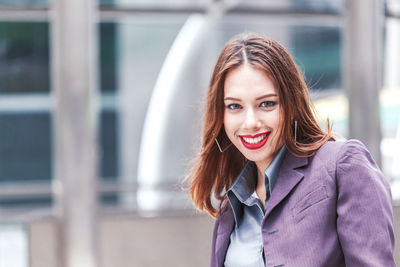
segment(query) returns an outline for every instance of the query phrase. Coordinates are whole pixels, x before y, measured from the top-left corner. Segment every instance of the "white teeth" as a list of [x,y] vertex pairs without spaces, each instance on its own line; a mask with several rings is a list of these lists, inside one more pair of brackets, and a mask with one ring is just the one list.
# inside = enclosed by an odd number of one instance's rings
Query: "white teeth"
[[243,137],[244,140],[248,143],[252,144],[256,144],[260,142],[265,138],[267,134],[265,134],[258,137],[254,138]]

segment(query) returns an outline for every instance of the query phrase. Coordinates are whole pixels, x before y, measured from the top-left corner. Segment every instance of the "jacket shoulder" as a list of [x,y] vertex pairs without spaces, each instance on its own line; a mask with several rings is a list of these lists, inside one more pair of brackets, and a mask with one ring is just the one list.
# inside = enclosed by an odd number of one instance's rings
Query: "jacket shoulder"
[[348,139],[350,140],[340,141],[328,141],[323,145],[320,147],[316,154],[316,156],[321,157],[336,158],[347,155],[348,154],[360,153],[369,154],[369,152],[365,146],[361,141],[354,139]]
[[336,172],[337,165],[341,165],[348,161],[352,162],[358,158],[367,158],[368,160],[374,162],[369,152],[363,143],[358,140],[354,139],[348,139],[350,140],[338,141],[328,141],[317,151],[312,160],[313,163],[321,164],[328,168],[330,172]]
[[337,160],[341,151],[344,147],[348,141],[328,141],[323,145],[321,146],[315,154],[312,159],[312,162],[318,162],[326,166],[326,165],[330,163],[334,165]]

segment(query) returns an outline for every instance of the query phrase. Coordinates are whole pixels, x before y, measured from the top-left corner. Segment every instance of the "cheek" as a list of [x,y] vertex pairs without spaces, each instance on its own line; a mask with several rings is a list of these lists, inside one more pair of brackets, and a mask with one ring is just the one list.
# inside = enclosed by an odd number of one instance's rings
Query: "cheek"
[[269,126],[273,128],[275,131],[275,135],[274,133],[275,138],[280,136],[282,134],[283,120],[283,115],[277,110],[278,111],[274,111],[274,112],[269,118]]
[[278,129],[279,127],[280,129],[283,124],[283,119],[284,117],[281,109],[279,106],[279,108],[275,110],[274,119],[275,117],[274,123],[274,127]]
[[278,113],[277,115],[277,119],[275,123],[275,128],[280,129],[282,129],[283,123],[283,118],[282,114]]
[[234,134],[237,128],[237,120],[234,119],[233,116],[225,115],[224,118],[224,125],[225,131],[227,135],[227,136],[231,138]]
[[[274,127],[276,130],[276,138],[279,139],[280,139],[280,138],[283,134],[283,118],[284,118],[283,114],[279,113],[277,115],[277,119],[276,119]],[[282,142],[282,140],[279,141]]]

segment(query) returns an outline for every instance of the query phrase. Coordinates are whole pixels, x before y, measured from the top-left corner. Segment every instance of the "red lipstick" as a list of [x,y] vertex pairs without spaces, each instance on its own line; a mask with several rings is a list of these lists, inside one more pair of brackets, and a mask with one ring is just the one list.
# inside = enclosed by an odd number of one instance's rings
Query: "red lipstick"
[[[254,135],[241,135],[239,136],[242,143],[246,148],[253,150],[261,148],[267,141],[269,136],[271,132],[265,132]],[[244,138],[255,138],[265,135],[264,139],[257,143],[250,143],[246,142]]]

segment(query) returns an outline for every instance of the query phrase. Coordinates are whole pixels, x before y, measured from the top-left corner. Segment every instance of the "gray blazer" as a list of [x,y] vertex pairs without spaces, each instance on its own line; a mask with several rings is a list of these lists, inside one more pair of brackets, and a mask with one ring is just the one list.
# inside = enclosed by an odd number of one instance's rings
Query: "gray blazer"
[[[266,267],[313,267],[364,266],[388,267],[395,266],[393,254],[394,250],[393,216],[392,211],[390,187],[368,151],[362,143],[356,140],[351,140],[344,142],[326,142],[313,157],[305,158],[297,157],[289,152],[285,156],[262,223],[262,230]],[[223,205],[222,210],[215,223],[212,242],[211,267],[222,267],[229,243],[230,235],[234,226],[234,217],[230,205]]]

